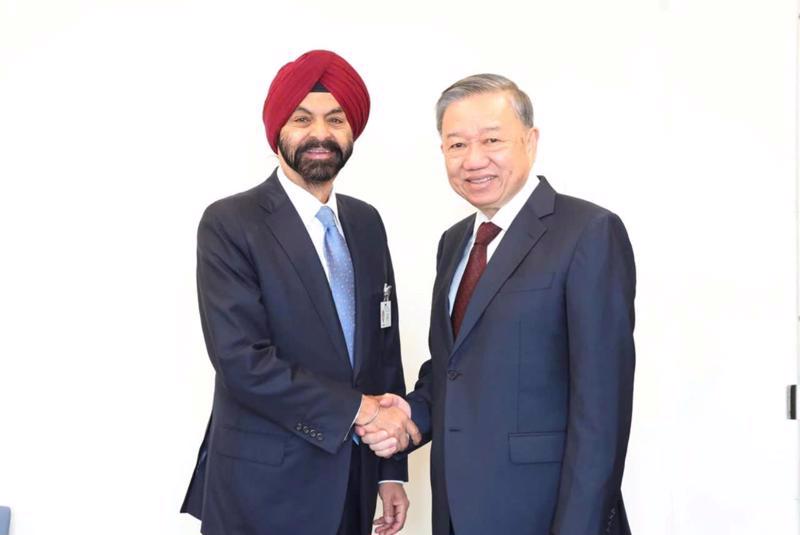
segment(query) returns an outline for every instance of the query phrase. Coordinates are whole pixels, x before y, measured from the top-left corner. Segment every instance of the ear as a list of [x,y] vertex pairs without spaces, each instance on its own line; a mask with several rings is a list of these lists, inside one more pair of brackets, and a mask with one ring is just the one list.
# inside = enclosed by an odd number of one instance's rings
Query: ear
[[530,159],[533,163],[535,160],[537,151],[539,135],[539,130],[535,127],[531,127],[527,132],[525,141],[526,145],[526,149]]

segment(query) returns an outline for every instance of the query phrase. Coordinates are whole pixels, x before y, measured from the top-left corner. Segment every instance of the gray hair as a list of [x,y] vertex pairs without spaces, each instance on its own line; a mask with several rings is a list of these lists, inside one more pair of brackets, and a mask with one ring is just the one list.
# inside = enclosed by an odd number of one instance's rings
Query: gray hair
[[437,129],[441,135],[443,117],[446,110],[452,103],[474,95],[493,92],[506,92],[510,94],[512,107],[522,123],[529,128],[533,127],[533,108],[530,98],[512,81],[500,75],[492,74],[477,74],[459,80],[443,91],[436,104],[436,111]]

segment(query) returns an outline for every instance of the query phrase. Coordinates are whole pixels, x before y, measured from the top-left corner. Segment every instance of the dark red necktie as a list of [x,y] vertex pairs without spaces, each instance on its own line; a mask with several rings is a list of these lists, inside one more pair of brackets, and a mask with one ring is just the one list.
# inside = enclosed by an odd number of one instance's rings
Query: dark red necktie
[[490,222],[484,222],[479,226],[474,244],[470,253],[466,267],[459,285],[452,310],[451,319],[454,337],[457,337],[462,322],[469,302],[477,284],[487,264],[487,246],[501,231],[500,227]]

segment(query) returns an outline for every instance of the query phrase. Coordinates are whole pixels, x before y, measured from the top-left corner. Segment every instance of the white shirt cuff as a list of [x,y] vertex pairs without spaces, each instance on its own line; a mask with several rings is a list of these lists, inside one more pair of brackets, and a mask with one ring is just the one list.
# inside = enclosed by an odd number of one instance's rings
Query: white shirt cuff
[[348,434],[349,436],[350,431],[353,427],[354,426],[361,409],[361,407],[363,403],[363,396],[359,405],[359,406],[353,419],[350,427],[347,431],[344,438],[343,437],[343,441],[344,443],[347,439]]

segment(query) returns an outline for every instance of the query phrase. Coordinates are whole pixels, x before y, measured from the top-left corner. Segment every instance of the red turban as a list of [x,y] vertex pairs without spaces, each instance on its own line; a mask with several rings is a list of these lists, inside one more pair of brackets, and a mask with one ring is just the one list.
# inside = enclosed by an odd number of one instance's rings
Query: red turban
[[342,108],[352,129],[354,139],[358,138],[366,125],[369,116],[370,102],[368,91],[362,79],[351,65],[341,57],[333,52],[322,50],[314,50],[304,54],[281,68],[271,84],[263,107],[263,117],[268,141],[274,152],[278,152],[277,145],[280,131],[296,108],[317,83],[322,84],[333,96]]

